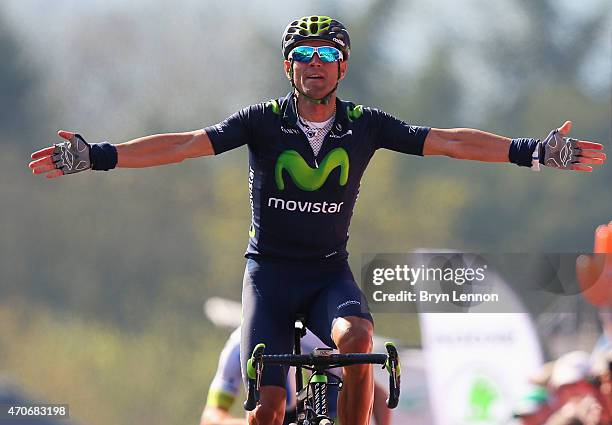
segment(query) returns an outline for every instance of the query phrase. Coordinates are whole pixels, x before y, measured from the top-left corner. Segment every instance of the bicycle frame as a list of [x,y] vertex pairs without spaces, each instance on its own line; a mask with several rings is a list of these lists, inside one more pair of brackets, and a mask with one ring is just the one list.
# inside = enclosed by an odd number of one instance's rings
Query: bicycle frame
[[[327,416],[327,388],[331,385],[337,385],[342,389],[342,380],[327,370],[337,367],[359,364],[380,364],[389,372],[389,396],[386,402],[389,408],[395,408],[398,404],[400,392],[400,365],[397,350],[393,344],[389,342],[385,343],[387,354],[377,353],[331,354],[331,351],[317,349],[312,354],[301,354],[301,338],[306,334],[302,319],[298,319],[295,323],[294,354],[264,355],[265,344],[257,344],[247,364],[248,385],[247,392],[247,399],[244,404],[245,410],[251,411],[257,406],[264,364],[272,364],[290,366],[296,366],[296,417],[297,425],[333,425],[332,419]],[[302,369],[307,369],[313,372],[306,387],[304,387]],[[338,384],[330,384],[327,376],[333,376],[339,380]]]

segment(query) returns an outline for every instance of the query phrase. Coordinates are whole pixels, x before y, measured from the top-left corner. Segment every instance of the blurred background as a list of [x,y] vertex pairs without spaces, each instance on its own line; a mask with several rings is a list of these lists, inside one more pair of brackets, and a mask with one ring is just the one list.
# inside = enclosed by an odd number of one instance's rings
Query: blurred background
[[[202,304],[212,296],[239,301],[250,216],[247,187],[247,152],[244,148],[216,157],[153,169],[88,173],[52,181],[28,173],[29,153],[56,141],[57,129],[76,130],[89,141],[123,142],[146,134],[192,130],[214,124],[246,105],[285,95],[290,87],[282,71],[280,37],[287,22],[310,13],[335,16],[349,27],[353,47],[348,75],[339,88],[339,97],[382,109],[413,124],[441,127],[473,127],[513,137],[542,137],[568,119],[575,121],[572,136],[602,143],[611,154],[612,9],[608,0],[405,1],[375,0],[284,2],[120,0],[5,0],[0,3],[0,194],[0,376],[31,398],[70,404],[71,417],[81,424],[138,424],[197,423],[220,350],[231,329],[215,326],[203,313]],[[612,168],[608,164],[590,175],[549,171],[534,173],[515,166],[406,156],[379,151],[364,177],[349,244],[352,267],[357,277],[362,252],[406,252],[419,247],[455,249],[470,252],[592,252],[594,227],[612,219]],[[377,315],[377,330],[411,347],[421,347],[421,334],[417,315]],[[591,339],[576,334],[576,348],[590,349]]]

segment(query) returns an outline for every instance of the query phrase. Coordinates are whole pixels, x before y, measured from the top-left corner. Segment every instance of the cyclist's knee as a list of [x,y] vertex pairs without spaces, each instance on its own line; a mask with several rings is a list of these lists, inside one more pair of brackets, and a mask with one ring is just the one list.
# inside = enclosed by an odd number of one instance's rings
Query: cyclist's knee
[[353,316],[344,318],[340,318],[335,321],[332,331],[332,337],[334,341],[341,353],[364,353],[371,352],[372,348],[373,325],[369,320]]
[[286,393],[284,388],[273,386],[265,386],[261,388],[260,403],[253,412],[249,413],[249,425],[281,425],[283,422]]
[[277,410],[272,407],[268,406],[262,404],[262,405],[257,406],[255,410],[249,415],[249,425],[281,425],[283,421],[283,413],[279,413]]

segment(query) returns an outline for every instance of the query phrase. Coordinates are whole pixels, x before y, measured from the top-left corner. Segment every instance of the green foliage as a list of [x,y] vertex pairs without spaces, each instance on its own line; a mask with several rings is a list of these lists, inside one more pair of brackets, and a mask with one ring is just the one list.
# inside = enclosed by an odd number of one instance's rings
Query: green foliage
[[54,313],[41,306],[17,301],[13,298],[11,305],[0,304],[0,356],[2,360],[2,372],[18,377],[23,390],[31,396],[52,402],[69,404],[71,417],[79,423],[96,424],[123,424],[146,423],[151,424],[196,423],[203,406],[220,347],[227,335],[201,324],[196,332],[188,324],[171,315],[156,318],[143,332],[129,332],[93,321],[84,320],[74,315]]

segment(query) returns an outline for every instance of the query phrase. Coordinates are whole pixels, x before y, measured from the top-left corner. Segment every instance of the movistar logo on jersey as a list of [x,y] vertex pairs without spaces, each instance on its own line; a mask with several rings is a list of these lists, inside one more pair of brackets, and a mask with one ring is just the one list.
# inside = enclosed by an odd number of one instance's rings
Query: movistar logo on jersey
[[294,150],[289,150],[285,151],[278,157],[275,168],[275,178],[278,189],[282,191],[285,187],[285,183],[283,179],[283,171],[286,171],[296,186],[305,191],[315,191],[322,187],[333,170],[340,167],[339,185],[343,186],[347,184],[349,169],[349,158],[347,152],[342,148],[335,148],[329,152],[321,162],[319,168],[311,168],[299,153]]

